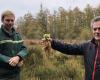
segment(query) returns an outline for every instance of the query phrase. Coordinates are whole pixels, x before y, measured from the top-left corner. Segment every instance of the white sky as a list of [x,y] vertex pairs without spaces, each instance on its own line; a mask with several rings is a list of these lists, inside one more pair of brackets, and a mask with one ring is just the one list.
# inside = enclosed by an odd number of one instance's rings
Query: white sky
[[94,7],[98,6],[100,4],[100,0],[0,0],[0,16],[2,12],[6,10],[12,10],[15,14],[17,18],[23,16],[28,12],[31,12],[34,17],[37,13],[38,11],[39,13],[40,7],[41,2],[43,4],[43,8],[47,8],[48,9],[52,12],[54,11],[52,10],[58,10],[59,7],[62,7],[67,10],[67,9],[76,7],[77,5],[80,9],[84,9],[82,8],[86,7],[87,4],[89,4]]

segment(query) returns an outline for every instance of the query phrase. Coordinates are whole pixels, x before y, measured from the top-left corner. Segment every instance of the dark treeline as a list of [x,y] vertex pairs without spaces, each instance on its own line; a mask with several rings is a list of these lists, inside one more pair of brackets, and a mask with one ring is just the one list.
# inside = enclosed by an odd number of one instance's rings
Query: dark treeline
[[72,10],[71,9],[67,10],[66,10],[62,7],[60,7],[56,12],[56,9],[52,15],[48,9],[44,9],[41,4],[40,9],[41,10],[37,13],[36,17],[32,17],[34,16],[30,13],[29,12],[22,17],[19,18],[16,23],[18,27],[18,30],[27,38],[36,39],[40,39],[44,33],[50,33],[53,38],[64,39],[89,39],[90,37],[90,22],[93,17],[98,16],[100,15],[100,5],[96,8],[91,7],[89,4],[84,9],[83,11],[82,11],[77,7]]

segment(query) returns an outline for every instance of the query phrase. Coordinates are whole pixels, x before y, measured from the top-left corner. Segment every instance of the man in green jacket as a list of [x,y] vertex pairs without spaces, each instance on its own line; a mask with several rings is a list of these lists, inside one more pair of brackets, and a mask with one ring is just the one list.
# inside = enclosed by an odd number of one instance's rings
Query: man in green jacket
[[1,16],[1,21],[2,23],[0,31],[0,80],[20,80],[20,68],[19,63],[26,57],[27,53],[26,47],[23,45],[23,41],[19,33],[16,32],[13,26],[14,26],[15,17],[14,13],[8,10],[6,11],[4,11]]

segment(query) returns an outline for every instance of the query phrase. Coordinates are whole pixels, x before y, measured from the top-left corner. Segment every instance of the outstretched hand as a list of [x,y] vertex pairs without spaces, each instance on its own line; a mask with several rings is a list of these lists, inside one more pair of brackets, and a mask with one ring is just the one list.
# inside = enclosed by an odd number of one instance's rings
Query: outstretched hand
[[51,47],[51,43],[52,39],[51,40],[50,34],[44,34],[42,40],[41,44],[44,46],[44,49],[47,49]]
[[47,41],[51,41],[51,37],[50,34],[45,34],[44,33],[43,38],[42,40]]

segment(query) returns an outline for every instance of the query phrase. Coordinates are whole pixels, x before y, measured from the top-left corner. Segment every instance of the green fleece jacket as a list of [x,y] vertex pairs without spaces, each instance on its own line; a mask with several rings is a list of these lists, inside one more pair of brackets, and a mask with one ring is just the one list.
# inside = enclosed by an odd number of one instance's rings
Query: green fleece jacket
[[[22,59],[24,59],[25,58],[27,54],[27,50],[25,46],[23,45],[23,41],[19,33],[16,32],[14,28],[12,28],[12,32],[11,33],[7,32],[3,25],[2,24],[0,31],[0,63],[5,63],[4,64],[8,63],[8,60],[12,57],[16,56],[17,55]],[[0,67],[4,65],[1,64],[0,66]]]

